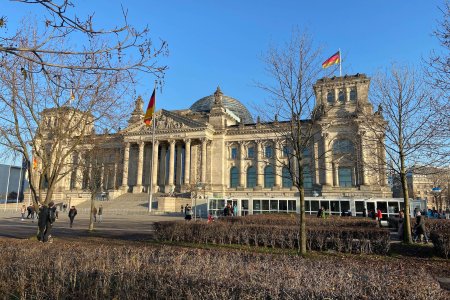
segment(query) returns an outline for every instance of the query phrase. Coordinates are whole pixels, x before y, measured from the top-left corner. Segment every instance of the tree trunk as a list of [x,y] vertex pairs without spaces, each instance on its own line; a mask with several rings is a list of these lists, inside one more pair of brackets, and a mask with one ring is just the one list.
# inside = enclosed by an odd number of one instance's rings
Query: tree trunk
[[306,232],[306,223],[305,206],[304,189],[305,188],[301,187],[297,190],[299,190],[300,206],[300,243],[299,254],[303,256],[306,255],[307,250],[306,245],[307,240],[306,242],[307,237]]
[[93,212],[95,204],[94,200],[95,198],[94,193],[92,193],[91,196],[91,201],[90,212],[89,231],[91,231],[95,228],[94,227]]
[[407,184],[405,167],[404,162],[404,156],[402,150],[400,150],[400,161],[401,159],[400,176],[403,194],[405,209],[404,218],[404,222],[403,231],[404,229],[403,239],[404,243],[412,243],[411,231],[411,227],[410,208],[409,201],[408,188]]

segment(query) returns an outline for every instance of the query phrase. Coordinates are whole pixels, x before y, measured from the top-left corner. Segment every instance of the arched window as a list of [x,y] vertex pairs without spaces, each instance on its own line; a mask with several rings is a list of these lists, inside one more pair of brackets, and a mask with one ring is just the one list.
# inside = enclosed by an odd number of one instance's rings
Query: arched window
[[274,172],[273,167],[269,165],[270,166],[265,167],[264,172],[264,187],[267,188],[272,188],[274,185]]
[[343,90],[340,90],[338,96],[338,98],[339,102],[343,103],[345,100],[345,95]]
[[239,178],[239,173],[238,168],[234,166],[230,170],[230,187],[232,188],[236,188],[238,186]]
[[352,154],[354,149],[353,144],[350,140],[344,139],[340,139],[342,140],[336,140],[333,145],[333,154]]
[[273,150],[271,145],[267,145],[266,147],[265,145],[265,157],[267,158],[271,158],[273,154]]
[[247,169],[247,188],[252,188],[256,186],[256,182],[257,178],[256,173],[256,168],[252,166]]
[[282,172],[282,187],[285,188],[291,188],[293,184],[292,180],[291,175],[287,167],[283,167]]
[[350,101],[354,101],[352,102],[356,101],[357,97],[357,94],[356,89],[351,89],[350,94]]
[[303,167],[303,184],[304,188],[312,188],[312,178],[310,168],[310,167],[306,165],[304,166]]
[[333,103],[334,101],[334,91],[328,91],[327,98],[327,102],[329,103]]

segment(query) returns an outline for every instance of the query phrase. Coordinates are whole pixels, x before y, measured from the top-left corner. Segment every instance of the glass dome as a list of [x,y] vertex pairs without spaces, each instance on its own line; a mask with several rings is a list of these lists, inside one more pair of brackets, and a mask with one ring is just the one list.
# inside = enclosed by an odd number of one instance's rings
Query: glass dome
[[[238,100],[228,96],[224,95],[223,94],[222,99],[223,106],[231,111],[239,117],[244,124],[254,123],[253,119],[251,115],[245,106]],[[196,112],[210,112],[215,100],[214,95],[210,95],[202,98],[195,102],[189,109]]]

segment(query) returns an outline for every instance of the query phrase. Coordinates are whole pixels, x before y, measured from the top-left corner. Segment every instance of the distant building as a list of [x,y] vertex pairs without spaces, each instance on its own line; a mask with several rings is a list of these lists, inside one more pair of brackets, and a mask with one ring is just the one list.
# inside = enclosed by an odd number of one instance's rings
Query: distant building
[[[24,178],[25,170],[18,166],[12,166],[8,165],[0,164],[0,203],[4,202],[4,201],[8,192],[8,198],[10,201],[14,200],[14,202],[17,198],[18,190],[19,192],[19,200],[23,200],[23,192],[28,186],[27,180]],[[9,185],[8,182],[8,176],[9,178]]]

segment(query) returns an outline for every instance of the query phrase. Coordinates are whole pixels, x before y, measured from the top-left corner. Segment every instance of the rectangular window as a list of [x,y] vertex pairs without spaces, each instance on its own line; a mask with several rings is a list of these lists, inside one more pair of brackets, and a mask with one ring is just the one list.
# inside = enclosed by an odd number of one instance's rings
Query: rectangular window
[[352,185],[352,172],[351,168],[344,167],[340,167],[338,170],[339,184],[339,186],[344,187],[351,187]]
[[269,200],[261,200],[262,204],[262,210],[264,210],[269,211],[270,210],[269,207]]
[[296,210],[296,200],[288,200],[288,210],[291,212],[295,212]]
[[265,157],[268,158],[272,157],[273,153],[272,148],[271,146],[266,146],[265,149]]
[[311,156],[311,152],[309,148],[310,147],[307,147],[303,149],[302,155],[305,159],[306,158]]
[[237,148],[233,147],[232,149],[231,147],[231,158],[233,159],[237,159]]
[[247,153],[248,158],[254,158],[255,156],[255,148],[253,147],[249,147]]
[[285,158],[289,157],[290,151],[290,150],[289,146],[283,146],[283,151],[282,149],[283,155],[284,159]]
[[287,206],[287,200],[280,200],[279,203],[279,210],[282,211],[287,211],[288,207]]
[[278,211],[278,200],[270,200],[270,210],[273,211]]

